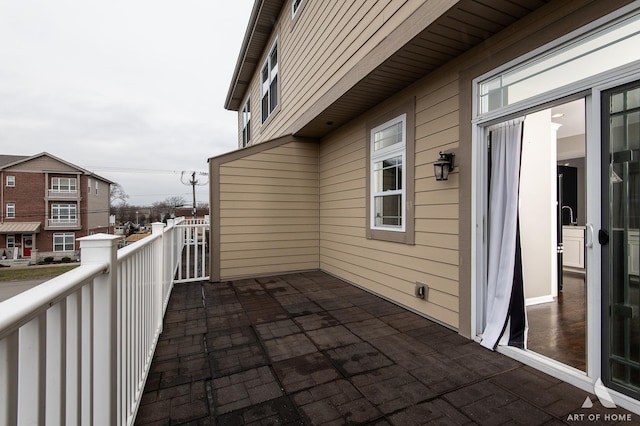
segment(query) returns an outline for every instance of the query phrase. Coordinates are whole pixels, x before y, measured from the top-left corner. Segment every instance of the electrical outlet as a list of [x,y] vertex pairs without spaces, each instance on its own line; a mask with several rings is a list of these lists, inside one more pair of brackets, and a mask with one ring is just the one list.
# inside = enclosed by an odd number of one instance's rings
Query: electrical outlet
[[428,287],[427,285],[422,283],[416,282],[415,291],[415,296],[422,299],[427,300],[428,296]]

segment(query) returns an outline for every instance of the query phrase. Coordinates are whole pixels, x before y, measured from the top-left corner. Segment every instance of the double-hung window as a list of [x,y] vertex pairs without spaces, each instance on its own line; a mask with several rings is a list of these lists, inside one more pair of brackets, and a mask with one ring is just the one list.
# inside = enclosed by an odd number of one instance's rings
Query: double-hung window
[[292,17],[295,17],[296,14],[304,0],[293,0],[292,5]]
[[15,218],[16,213],[15,208],[15,203],[6,203],[6,212],[5,216],[7,219],[11,219]]
[[406,173],[403,172],[406,161],[406,114],[402,115],[371,130],[371,215],[371,228],[398,231],[405,231],[405,203]]
[[250,99],[247,100],[243,107],[241,116],[242,124],[242,147],[245,147],[249,145],[251,141],[251,118]]
[[63,224],[71,224],[75,223],[77,219],[76,215],[77,207],[75,204],[52,204],[51,217],[52,223]]
[[11,175],[7,175],[6,178],[6,186],[9,187],[15,187],[15,176]]
[[53,247],[55,252],[66,251],[73,251],[75,248],[75,237],[74,233],[54,233],[53,238]]
[[262,68],[261,73],[262,115],[263,124],[278,106],[278,41],[276,40]]
[[72,192],[77,190],[76,182],[76,178],[69,178],[53,177],[51,181],[51,189],[55,191],[62,192]]
[[367,188],[367,221],[366,234],[367,238],[408,244],[415,244],[414,228],[415,172],[414,168],[415,158],[415,101],[412,99],[372,121],[367,125],[367,171],[368,175]]

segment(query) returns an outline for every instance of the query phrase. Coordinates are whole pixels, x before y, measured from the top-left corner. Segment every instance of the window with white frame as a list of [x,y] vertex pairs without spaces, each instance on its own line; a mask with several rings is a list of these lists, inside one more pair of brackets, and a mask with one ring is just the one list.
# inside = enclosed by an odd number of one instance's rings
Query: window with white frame
[[275,41],[264,64],[261,71],[262,117],[263,124],[278,106],[278,40]]
[[242,111],[242,118],[241,116],[242,124],[242,146],[245,147],[249,145],[251,141],[251,116],[250,101],[250,97],[244,105]]
[[9,219],[15,218],[16,212],[15,207],[15,203],[6,203],[6,212],[5,216],[8,220]]
[[77,206],[74,204],[52,204],[51,209],[51,218],[52,222],[57,223],[71,223],[76,222],[77,218],[76,214],[77,210]]
[[90,178],[88,178],[87,193],[90,194],[91,192],[92,182]]
[[51,182],[51,189],[55,191],[64,192],[71,192],[77,190],[77,178],[57,177],[52,177]]
[[53,252],[67,251],[71,251],[75,250],[75,233],[54,233],[53,238]]
[[15,235],[11,234],[8,234],[6,237],[6,248],[9,249],[15,248]]
[[292,5],[292,17],[295,17],[296,14],[304,0],[293,0]]
[[95,193],[96,197],[98,195],[99,183],[96,179],[95,184]]
[[372,229],[381,229],[397,231],[403,231],[405,227],[405,187],[406,175],[403,171],[405,163],[406,151],[406,113],[400,116],[372,129],[370,137],[370,168],[371,208],[370,225]]
[[6,186],[9,187],[15,187],[15,176],[9,175],[7,175],[6,178]]

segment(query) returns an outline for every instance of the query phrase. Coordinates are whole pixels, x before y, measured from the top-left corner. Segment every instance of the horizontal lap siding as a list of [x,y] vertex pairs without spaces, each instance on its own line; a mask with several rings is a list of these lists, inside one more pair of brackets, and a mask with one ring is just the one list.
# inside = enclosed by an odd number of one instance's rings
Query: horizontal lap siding
[[[366,121],[374,117],[363,118],[329,136],[320,146],[320,268],[453,327],[458,327],[459,265],[458,236],[459,231],[458,174],[453,172],[448,181],[438,183],[433,176],[433,164],[440,151],[449,151],[458,149],[458,82],[455,75],[448,74],[439,80],[430,79],[413,87],[407,95],[416,98],[415,161],[415,245],[411,245],[366,239]],[[414,296],[416,281],[429,285],[428,302]],[[376,110],[384,114],[384,106]]]
[[253,120],[252,125],[254,145],[290,133],[290,125],[306,111],[322,99],[329,90],[336,85],[361,62],[369,60],[367,55],[383,42],[404,21],[421,6],[424,1],[384,0],[373,2],[366,0],[350,1],[318,1],[308,2],[295,21],[291,21],[290,2],[283,9],[266,50],[270,48],[276,37],[279,41],[280,108],[264,125],[260,121],[260,70],[267,55],[266,51],[252,79],[249,91],[252,100]]
[[220,194],[220,279],[226,279],[255,275],[264,275],[313,269],[317,269],[319,252],[318,243],[318,147],[314,144],[293,142],[222,164],[220,168],[219,186]]

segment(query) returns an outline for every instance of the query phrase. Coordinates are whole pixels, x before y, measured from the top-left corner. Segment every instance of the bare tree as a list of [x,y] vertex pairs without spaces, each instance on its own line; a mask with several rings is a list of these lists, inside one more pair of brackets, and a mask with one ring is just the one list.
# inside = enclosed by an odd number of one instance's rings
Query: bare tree
[[110,187],[110,204],[113,208],[117,206],[123,207],[127,205],[127,200],[129,196],[124,190],[120,184],[116,183],[112,183]]

